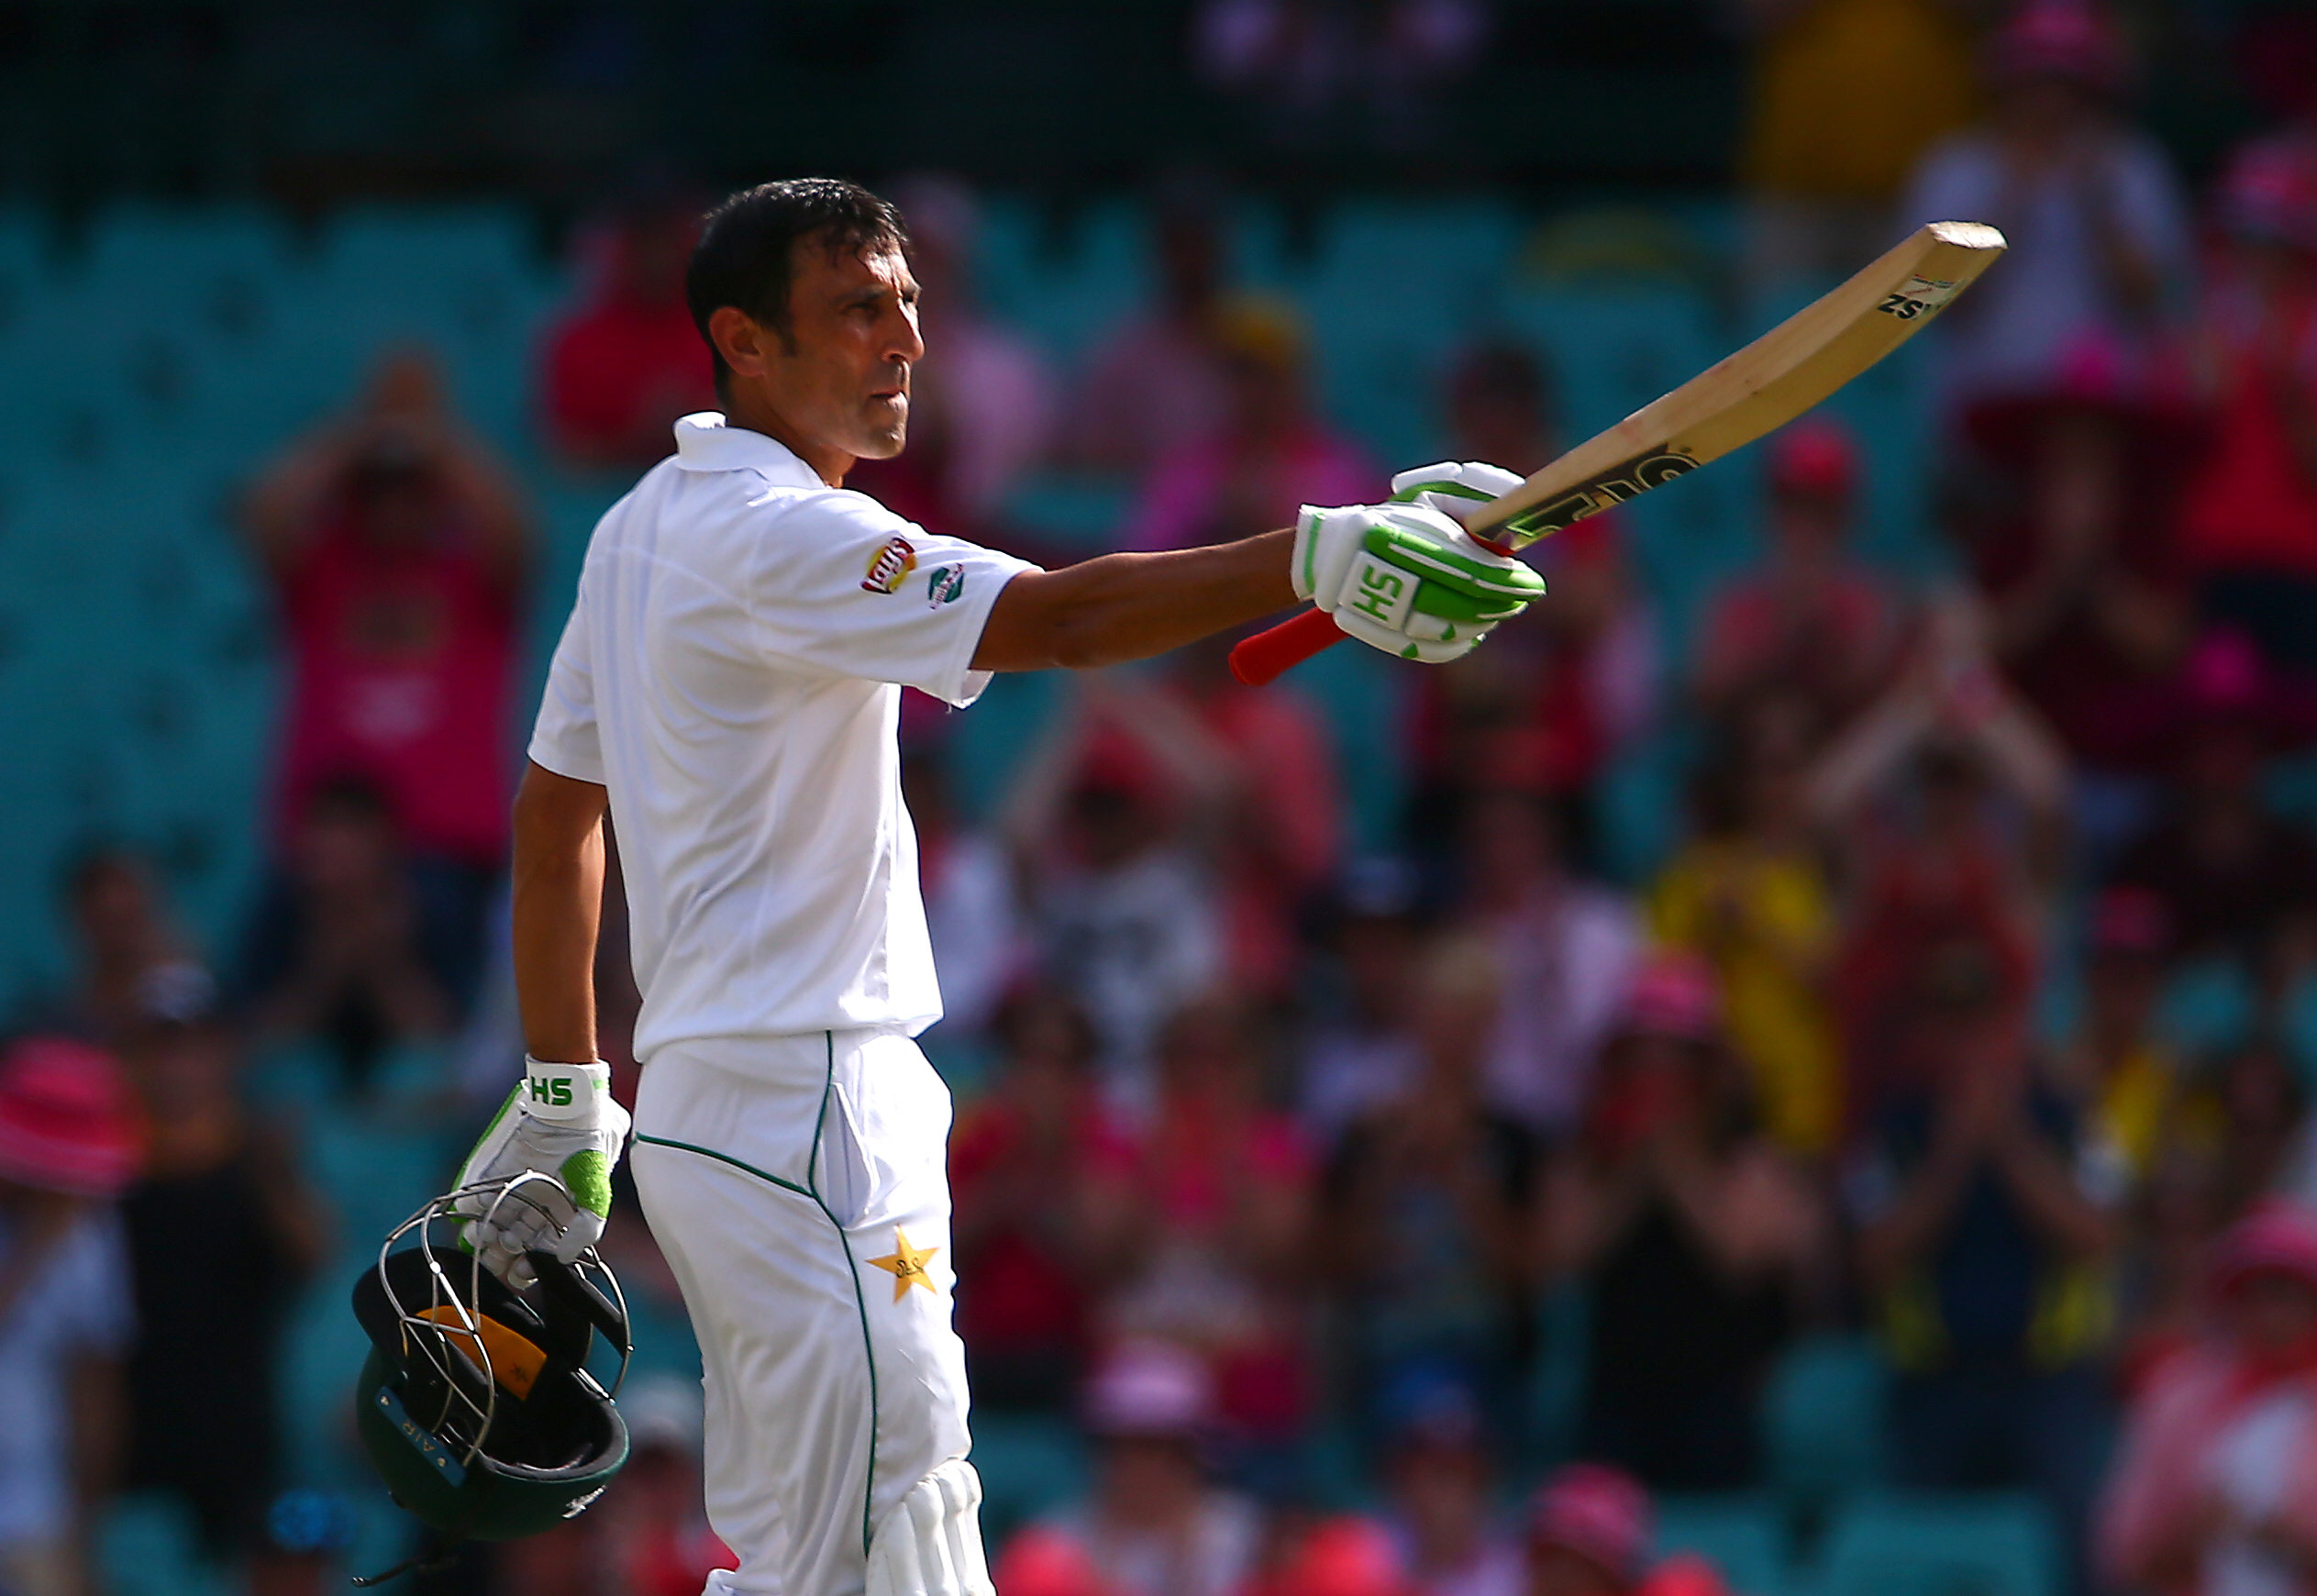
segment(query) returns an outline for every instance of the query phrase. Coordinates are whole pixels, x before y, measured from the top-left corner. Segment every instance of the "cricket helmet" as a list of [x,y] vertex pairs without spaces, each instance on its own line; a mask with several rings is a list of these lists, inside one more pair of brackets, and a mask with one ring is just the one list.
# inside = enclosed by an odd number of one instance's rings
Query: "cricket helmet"
[[526,1291],[514,1290],[458,1245],[454,1203],[479,1195],[491,1203],[524,1200],[523,1185],[549,1178],[533,1173],[451,1192],[432,1200],[387,1236],[376,1263],[354,1284],[353,1309],[371,1345],[355,1392],[357,1428],[365,1450],[397,1503],[429,1526],[443,1548],[465,1539],[504,1540],[538,1534],[587,1508],[626,1461],[630,1440],[612,1396],[585,1368],[595,1332],[601,1331],[618,1355],[622,1379],[632,1349],[625,1302],[613,1273],[590,1248],[574,1266],[540,1251],[528,1255],[538,1278]]

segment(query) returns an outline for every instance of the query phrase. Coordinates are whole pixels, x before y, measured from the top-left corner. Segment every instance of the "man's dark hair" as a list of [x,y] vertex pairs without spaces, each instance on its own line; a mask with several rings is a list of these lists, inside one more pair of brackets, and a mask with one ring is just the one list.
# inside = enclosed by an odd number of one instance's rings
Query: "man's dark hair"
[[855,183],[832,178],[803,178],[764,183],[732,194],[707,214],[686,271],[686,299],[693,322],[712,353],[717,394],[726,396],[730,371],[709,333],[709,317],[719,307],[734,305],[779,333],[785,347],[792,348],[790,309],[794,245],[809,238],[821,244],[833,256],[907,246],[907,236],[900,213],[892,205]]

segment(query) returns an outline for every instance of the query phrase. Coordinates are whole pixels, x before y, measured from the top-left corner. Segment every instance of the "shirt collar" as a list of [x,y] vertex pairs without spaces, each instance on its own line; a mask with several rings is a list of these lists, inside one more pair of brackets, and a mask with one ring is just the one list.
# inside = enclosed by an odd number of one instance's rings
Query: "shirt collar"
[[786,446],[764,434],[731,426],[721,412],[705,411],[682,416],[673,425],[677,450],[676,460],[681,469],[704,472],[747,470],[756,471],[775,484],[819,488],[826,484]]

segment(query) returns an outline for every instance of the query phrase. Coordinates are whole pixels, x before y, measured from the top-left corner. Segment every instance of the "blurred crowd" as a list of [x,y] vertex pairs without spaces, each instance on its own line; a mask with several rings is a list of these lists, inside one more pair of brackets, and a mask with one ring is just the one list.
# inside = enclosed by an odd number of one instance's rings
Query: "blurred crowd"
[[[1350,737],[1288,682],[1253,692],[1227,679],[1227,639],[1069,683],[999,805],[977,815],[951,789],[955,720],[919,700],[904,715],[905,772],[949,1017],[926,1041],[957,1086],[954,1254],[978,1412],[1074,1430],[1092,1449],[1082,1498],[993,1547],[1005,1596],[1569,1596],[1722,1588],[1712,1566],[1649,1559],[1651,1497],[1759,1487],[1764,1383],[1805,1337],[1870,1336],[1890,1374],[1883,1424],[1896,1484],[2033,1492],[2065,1527],[2073,1590],[2283,1596],[2317,1576],[2317,848],[2305,755],[2317,747],[2317,28],[2279,25],[2251,39],[2278,119],[2194,192],[2132,120],[2128,39],[2093,6],[2045,0],[1996,17],[1943,0],[1751,0],[1758,89],[1748,160],[1749,271],[1766,293],[1864,257],[1899,218],[1991,221],[2012,254],[1931,336],[1943,577],[1907,580],[1866,560],[1868,451],[1834,419],[1808,416],[1767,443],[1760,554],[1673,637],[1614,514],[1541,546],[1552,598],[1467,661],[1410,677],[1402,713]],[[316,1590],[327,1546],[283,1460],[272,1389],[288,1307],[339,1239],[293,1141],[243,1088],[249,1060],[293,1041],[358,1106],[413,1040],[459,1059],[429,1111],[460,1124],[485,1114],[518,1056],[502,944],[506,816],[539,551],[519,477],[462,427],[423,355],[401,355],[250,481],[243,525],[273,595],[287,685],[270,770],[270,859],[238,946],[195,948],[135,849],[94,845],[62,875],[72,977],[17,1007],[0,1094],[0,1591],[80,1596],[89,1527],[114,1491],[168,1492],[254,1591]],[[1298,505],[1373,500],[1387,474],[1313,402],[1307,329],[1233,282],[1214,194],[1186,181],[1153,196],[1151,298],[1064,373],[976,302],[974,194],[931,177],[902,183],[930,337],[909,451],[852,481],[926,526],[1038,553],[1014,510],[1040,472],[1131,484],[1115,547],[1180,549],[1285,525]],[[697,195],[650,190],[581,240],[587,287],[540,354],[540,434],[572,475],[632,473],[665,453],[670,417],[714,403],[680,287]],[[461,1576],[464,1590],[681,1596],[718,1559],[696,1501],[697,1397],[678,1380],[634,1401],[640,1458],[595,1513]],[[1445,453],[1531,471],[1560,446],[1552,371],[1517,339],[1483,338],[1445,362],[1436,397]],[[1688,770],[1683,834],[1642,879],[1607,880],[1598,837],[1637,750],[1673,747]],[[1350,774],[1378,760],[1405,772],[1406,804],[1384,846],[1352,846]],[[633,1088],[615,879],[601,970],[606,1052]],[[1269,48],[1297,6],[1211,7],[1217,62]],[[608,1247],[648,1289],[665,1278],[629,1198]],[[1320,1454],[1356,1459],[1358,1513],[1314,1477]],[[1455,35],[1458,6],[1383,8]]]

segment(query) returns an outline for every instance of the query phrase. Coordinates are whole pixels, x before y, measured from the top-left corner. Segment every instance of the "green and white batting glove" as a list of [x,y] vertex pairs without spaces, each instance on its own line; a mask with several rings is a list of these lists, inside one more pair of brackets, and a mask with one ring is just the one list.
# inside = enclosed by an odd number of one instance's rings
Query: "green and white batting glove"
[[1401,471],[1391,478],[1392,503],[1416,503],[1459,519],[1476,504],[1496,499],[1521,484],[1522,477],[1504,468],[1479,461],[1447,461]]
[[454,1212],[468,1216],[463,1240],[493,1271],[517,1287],[529,1284],[534,1272],[524,1254],[534,1249],[549,1251],[568,1263],[601,1239],[611,1205],[610,1178],[629,1131],[630,1116],[612,1096],[608,1064],[546,1063],[526,1057],[526,1072],[460,1167]]
[[1291,573],[1298,594],[1331,615],[1343,632],[1395,656],[1432,663],[1447,662],[1469,651],[1499,623],[1518,615],[1547,591],[1543,579],[1524,563],[1484,548],[1436,504],[1496,497],[1495,490],[1436,472],[1496,469],[1446,466],[1396,476],[1394,503],[1325,509],[1305,505],[1299,514]]

